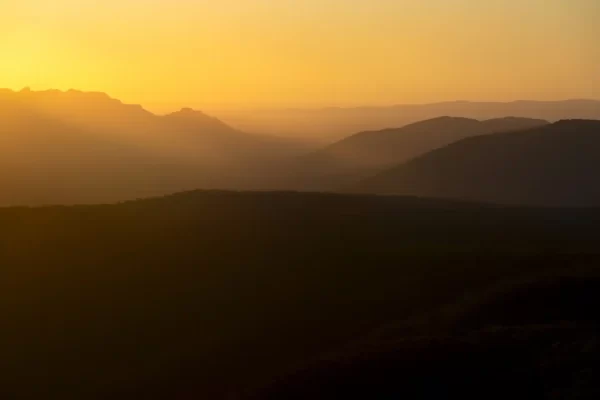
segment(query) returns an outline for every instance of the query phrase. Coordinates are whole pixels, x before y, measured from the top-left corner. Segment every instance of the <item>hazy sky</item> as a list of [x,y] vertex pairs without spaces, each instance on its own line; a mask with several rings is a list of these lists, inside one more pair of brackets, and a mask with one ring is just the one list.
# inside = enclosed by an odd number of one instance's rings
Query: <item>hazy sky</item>
[[600,0],[93,0],[0,0],[0,87],[44,89],[48,88],[100,90],[129,102],[141,103],[153,109],[190,105],[201,107],[255,107],[390,104],[464,99],[481,100],[600,98]]

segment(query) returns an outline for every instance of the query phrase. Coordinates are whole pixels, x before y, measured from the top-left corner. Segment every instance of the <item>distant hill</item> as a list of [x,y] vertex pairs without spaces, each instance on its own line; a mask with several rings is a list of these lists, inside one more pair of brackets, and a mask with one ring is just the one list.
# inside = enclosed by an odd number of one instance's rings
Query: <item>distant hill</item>
[[383,194],[405,194],[515,204],[543,205],[600,206],[600,187],[597,181],[597,172],[600,168],[600,121],[580,120],[567,120],[522,132],[498,134],[469,138],[437,150],[365,180],[352,189],[356,191]]
[[408,104],[383,107],[353,107],[345,108],[337,107],[317,109],[285,109],[219,112],[219,117],[242,129],[250,131],[272,132],[283,135],[299,137],[310,137],[330,143],[357,132],[379,130],[408,124],[445,115],[483,120],[508,116],[542,119],[554,122],[564,119],[600,119],[600,100],[574,99],[558,101],[473,102],[467,101],[446,102],[427,104]]
[[233,128],[216,118],[208,115],[200,111],[194,110],[190,108],[184,108],[178,111],[168,114],[163,117],[164,121],[184,131],[196,131],[200,127],[208,130],[212,134],[216,133],[223,134],[228,134],[232,135],[241,133],[239,131]]
[[306,146],[295,141],[241,132],[214,118],[188,108],[166,116],[157,116],[136,105],[127,105],[102,93],[89,93],[72,90],[64,92],[55,90],[36,92],[25,89],[19,92],[0,89],[0,205],[15,204],[82,203],[109,202],[168,193],[192,188],[252,188],[276,160],[306,152]]
[[472,119],[449,117],[440,117],[404,126],[400,128],[358,133],[298,160],[298,165],[290,169],[297,175],[288,179],[294,183],[296,188],[316,190],[331,190],[347,184],[353,183],[377,173],[387,168],[404,162],[438,148],[468,137],[499,132],[515,131],[549,124],[543,120],[511,117],[481,121]]

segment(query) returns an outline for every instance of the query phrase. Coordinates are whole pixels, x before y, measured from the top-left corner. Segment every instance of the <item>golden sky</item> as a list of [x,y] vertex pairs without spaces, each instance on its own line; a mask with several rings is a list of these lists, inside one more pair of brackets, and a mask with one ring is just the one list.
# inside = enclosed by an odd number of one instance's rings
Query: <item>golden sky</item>
[[41,89],[54,88],[104,91],[127,102],[141,103],[153,110],[184,106],[245,108],[416,103],[450,100],[486,100],[600,98],[600,0],[93,0],[0,0],[0,87]]

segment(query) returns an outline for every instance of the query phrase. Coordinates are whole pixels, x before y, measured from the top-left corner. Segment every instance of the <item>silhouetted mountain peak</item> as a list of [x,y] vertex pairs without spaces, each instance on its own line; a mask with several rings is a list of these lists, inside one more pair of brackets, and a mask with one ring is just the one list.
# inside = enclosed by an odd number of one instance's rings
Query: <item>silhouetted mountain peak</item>
[[208,115],[201,111],[186,107],[179,110],[179,111],[166,115],[164,118],[168,121],[182,128],[191,129],[196,129],[200,127],[206,129],[210,129],[216,132],[237,132],[237,131],[217,118]]
[[8,93],[12,93],[16,95],[26,95],[35,98],[47,97],[64,98],[71,98],[78,97],[76,98],[98,99],[109,100],[121,103],[119,100],[111,98],[109,95],[103,92],[87,92],[74,89],[63,90],[53,89],[35,91],[28,87],[26,87],[17,92],[7,89],[3,89],[3,92]]
[[113,103],[124,104],[120,100],[110,97],[107,93],[101,92],[86,92],[73,89],[69,89],[68,91],[64,92],[64,95],[69,96],[75,98],[92,100],[99,101],[109,101]]
[[490,133],[494,133],[518,131],[544,126],[549,124],[548,121],[541,119],[535,119],[511,116],[502,118],[489,119],[481,122],[482,126]]
[[471,118],[459,117],[452,116],[446,115],[447,116],[442,116],[418,122],[417,123],[425,123],[446,122],[467,122],[465,121],[473,122],[477,122],[477,120]]
[[519,122],[534,121],[546,124],[550,123],[549,122],[545,120],[541,119],[536,119],[521,117],[508,116],[506,117],[489,119],[482,122],[489,122],[487,123],[494,122]]
[[430,132],[438,130],[464,129],[466,127],[472,128],[479,127],[480,121],[468,118],[445,116],[434,118],[417,122],[398,128],[391,128],[378,131],[372,131],[362,132],[349,137],[337,143],[342,143],[360,138],[374,138],[381,137],[382,134],[396,136],[402,136],[409,133],[426,131]]
[[206,118],[217,119],[212,117],[211,117],[204,113],[204,112],[187,107],[185,107],[180,109],[180,110],[173,113],[167,115],[167,116],[181,118]]
[[441,127],[447,127],[451,124],[456,126],[457,125],[477,125],[481,122],[474,119],[461,117],[447,116],[438,117],[421,121],[406,126],[403,128],[414,127],[429,127],[438,125]]
[[101,92],[89,92],[71,89],[65,91],[54,89],[35,91],[27,87],[17,92],[7,89],[0,90],[0,93],[4,95],[26,103],[39,109],[58,111],[69,113],[75,110],[84,111],[88,114],[92,111],[105,110],[129,110],[136,109],[138,112],[142,109],[145,113],[149,114],[140,104],[126,104],[119,100],[111,97],[107,93]]

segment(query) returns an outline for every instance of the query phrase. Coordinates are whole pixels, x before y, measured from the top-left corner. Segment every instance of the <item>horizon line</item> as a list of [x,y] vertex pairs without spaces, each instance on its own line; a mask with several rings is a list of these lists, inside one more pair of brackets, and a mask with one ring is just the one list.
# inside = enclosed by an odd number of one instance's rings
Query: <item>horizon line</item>
[[[348,105],[296,106],[283,106],[279,107],[275,106],[235,106],[231,105],[226,106],[222,105],[203,105],[202,107],[221,109],[222,106],[225,109],[245,111],[316,111],[339,110],[372,109],[380,109],[400,107],[408,107],[431,106],[449,104],[503,104],[526,103],[552,103],[575,102],[600,102],[600,98],[580,98],[574,97],[549,100],[524,99],[504,100],[478,100],[466,99],[448,100],[425,102],[415,102],[380,104]],[[71,88],[63,90],[54,88],[37,90],[31,88],[31,86],[26,86],[20,89],[4,88],[0,88],[0,93],[8,91],[15,94],[28,93],[47,93],[51,92],[64,94],[73,93],[102,95],[112,100],[118,101],[125,105],[140,106],[150,112],[149,108],[153,108],[152,104],[158,107],[159,103],[155,103],[149,102],[145,104],[138,102],[125,102],[119,98],[114,96],[107,92],[99,90],[86,90]],[[172,111],[166,113],[188,109],[199,110],[194,106],[181,106],[177,105],[172,107]]]

